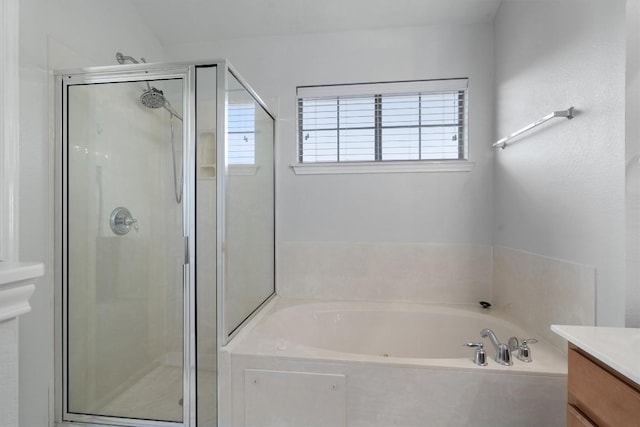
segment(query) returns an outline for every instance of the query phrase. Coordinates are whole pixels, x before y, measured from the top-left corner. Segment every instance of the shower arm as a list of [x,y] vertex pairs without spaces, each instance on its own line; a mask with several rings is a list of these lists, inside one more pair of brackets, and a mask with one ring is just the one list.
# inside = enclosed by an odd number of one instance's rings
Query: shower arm
[[[116,59],[119,64],[123,64],[127,61],[129,61],[135,64],[139,64],[141,62],[139,61],[138,61],[134,58],[130,56],[126,56],[121,53],[122,52],[117,52],[116,55]],[[142,63],[146,63],[146,62],[145,58],[141,57],[140,59]],[[147,88],[150,90],[151,87],[148,81],[145,83],[147,84]]]
[[[138,64],[141,62],[130,56],[126,56],[121,53],[122,52],[117,52],[116,55],[116,60],[117,60],[119,64],[123,64],[127,61],[129,61],[136,64]],[[140,59],[142,63],[146,63],[146,59],[141,57]]]
[[178,119],[178,120],[183,121],[183,119],[173,108],[168,101],[165,101],[165,103],[163,106],[170,114]]

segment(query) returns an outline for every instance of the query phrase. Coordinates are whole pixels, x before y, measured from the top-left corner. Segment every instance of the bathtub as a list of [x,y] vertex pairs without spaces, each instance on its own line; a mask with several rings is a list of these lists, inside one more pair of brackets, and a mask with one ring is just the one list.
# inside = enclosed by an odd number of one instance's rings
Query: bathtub
[[[228,375],[220,384],[228,387],[227,418],[224,424],[236,427],[273,426],[317,427],[462,426],[545,426],[565,426],[566,384],[566,364],[564,355],[545,341],[508,321],[498,310],[467,306],[365,302],[326,302],[293,300],[276,298],[221,352],[221,363],[228,363]],[[489,341],[480,337],[480,330],[491,328],[502,342],[513,336],[521,338],[538,338],[539,342],[531,347],[533,362],[527,363],[514,359],[513,366],[504,366],[494,362],[495,350]],[[484,342],[489,365],[480,367],[472,363],[474,349],[462,346],[467,342]]]

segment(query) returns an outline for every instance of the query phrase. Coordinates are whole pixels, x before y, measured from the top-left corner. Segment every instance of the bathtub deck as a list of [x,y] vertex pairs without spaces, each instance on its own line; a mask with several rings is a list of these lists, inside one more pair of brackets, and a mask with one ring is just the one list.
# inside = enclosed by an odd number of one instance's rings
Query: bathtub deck
[[[444,359],[428,359],[335,351],[311,345],[314,327],[308,320],[323,319],[328,311],[407,310],[413,312],[434,309],[420,304],[300,301],[275,298],[221,352],[220,361],[230,375],[221,384],[228,399],[220,408],[222,422],[235,427],[249,427],[254,421],[270,417],[271,425],[297,425],[309,413],[338,415],[330,424],[320,422],[319,416],[304,427],[413,427],[422,425],[456,427],[475,425],[498,427],[564,427],[566,423],[566,361],[562,353],[543,341],[532,348],[534,362],[527,363],[515,360],[513,366],[503,366],[490,359],[487,367],[473,365],[471,350],[469,356]],[[476,335],[484,328],[482,318],[471,327],[469,334]],[[528,337],[532,335],[514,326],[518,337]],[[288,327],[300,328],[301,332],[288,335]],[[478,309],[471,308],[472,317],[477,320]],[[337,324],[347,316],[333,316]],[[493,348],[486,348],[489,356],[493,357]],[[298,341],[300,337],[307,340],[305,345]],[[364,332],[369,336],[375,336],[375,332]],[[491,315],[499,314],[497,310],[492,310]]]

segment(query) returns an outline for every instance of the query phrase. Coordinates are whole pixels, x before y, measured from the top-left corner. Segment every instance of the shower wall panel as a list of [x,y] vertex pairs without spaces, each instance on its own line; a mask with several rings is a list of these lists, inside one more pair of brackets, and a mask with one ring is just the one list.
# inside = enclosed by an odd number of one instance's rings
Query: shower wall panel
[[275,288],[274,241],[274,120],[234,75],[228,74],[227,130],[226,153],[228,165],[226,176],[228,186],[226,196],[226,237],[225,307],[226,333],[230,334],[273,293]]

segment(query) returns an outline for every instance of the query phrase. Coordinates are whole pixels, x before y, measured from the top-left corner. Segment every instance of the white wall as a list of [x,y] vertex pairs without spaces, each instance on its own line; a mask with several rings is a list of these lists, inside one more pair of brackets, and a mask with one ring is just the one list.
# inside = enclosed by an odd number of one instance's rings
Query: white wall
[[626,274],[626,327],[640,327],[640,264],[637,260],[640,260],[640,0],[627,0],[626,51],[626,97],[625,101],[626,117],[625,139],[626,143],[626,256],[627,265]]
[[560,2],[550,1],[503,2],[495,19],[496,126],[498,135],[505,135],[553,111],[575,106],[578,112],[574,120],[559,119],[526,135],[512,145],[496,154],[495,182],[495,244],[547,256],[595,266],[597,289],[597,325],[624,325],[625,297],[625,27],[625,1],[569,0]]
[[[261,96],[275,109],[278,116],[278,166],[277,173],[279,241],[353,241],[439,242],[487,244],[491,242],[491,151],[488,147],[493,134],[492,25],[458,26],[442,26],[242,39],[219,42],[165,47],[166,60],[181,60],[227,57]],[[296,176],[288,166],[296,162],[295,88],[300,85],[443,78],[448,77],[470,77],[470,126],[469,137],[471,159],[478,162],[474,170],[467,174],[397,174]]]
[[[597,322],[601,325],[624,325],[625,299],[625,0],[608,2],[571,0],[562,2],[552,1],[503,2],[495,23],[457,28],[442,26],[242,39],[165,47],[165,57],[172,61],[226,56],[278,113],[278,242],[393,242],[497,245],[596,267],[597,273]],[[470,174],[321,175],[296,177],[288,166],[295,162],[295,86],[300,85],[447,77],[470,76],[470,131],[471,159],[479,162]],[[503,136],[549,112],[574,105],[579,113],[573,121],[558,120],[525,136],[507,149],[495,152],[489,148],[495,137]],[[494,98],[494,71],[497,132],[493,133]],[[495,154],[497,161],[494,182],[492,158]],[[497,193],[495,204],[492,189]]]
[[[351,279],[363,266],[361,243],[372,243],[368,262],[375,264],[387,262],[383,257],[392,247],[398,254],[411,251],[411,244],[491,245],[492,180],[493,94],[493,26],[489,23],[461,27],[439,26],[239,39],[208,43],[165,46],[166,60],[191,60],[226,56],[278,116],[277,159],[277,240],[280,250],[278,257],[278,293],[299,297],[325,297],[314,291],[317,287],[293,280],[288,284],[281,280],[293,275],[283,274],[284,268],[300,262],[295,253],[312,250],[312,260],[319,265],[335,265],[325,243],[336,243],[345,255],[341,265],[351,270],[337,277],[336,287],[346,292],[330,293],[332,298],[350,299],[355,295],[365,298],[388,293],[362,289]],[[477,162],[472,172],[454,173],[418,173],[331,175],[295,175],[289,165],[296,163],[296,86],[324,84],[442,78],[469,77],[469,132],[470,160]],[[396,294],[406,299],[416,293],[416,282],[395,280]],[[422,260],[416,255],[401,266],[419,271]],[[483,291],[470,290],[469,297]],[[313,283],[317,277],[308,278],[305,283]],[[490,272],[490,262],[485,266]]]
[[4,427],[18,427],[18,400],[19,380],[17,372],[19,365],[18,342],[18,318],[11,318],[0,321],[0,342],[3,344],[0,350],[0,424]]
[[53,245],[53,159],[52,138],[53,134],[52,69],[96,65],[116,65],[115,52],[120,51],[133,56],[143,56],[150,60],[162,60],[162,48],[140,21],[138,11],[124,0],[106,2],[81,0],[20,0],[20,156],[20,230],[19,235],[21,259],[45,262],[47,275],[36,283],[36,291],[30,302],[34,311],[20,320],[20,426],[44,426],[52,423],[53,387]]

